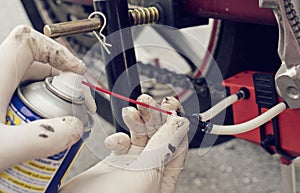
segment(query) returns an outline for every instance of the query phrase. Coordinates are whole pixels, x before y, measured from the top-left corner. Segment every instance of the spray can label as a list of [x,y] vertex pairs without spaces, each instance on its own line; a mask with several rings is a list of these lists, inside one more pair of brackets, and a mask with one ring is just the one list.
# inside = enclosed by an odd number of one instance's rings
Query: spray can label
[[[4,172],[0,173],[0,193],[52,193],[57,192],[60,184],[63,178],[72,164],[78,154],[79,153],[83,143],[83,139],[88,137],[89,133],[90,132],[86,131],[81,139],[71,147],[62,152],[47,158],[42,158],[33,160],[18,164],[12,167],[5,170]],[[24,104],[17,92],[13,96],[8,108],[7,119],[6,125],[16,125],[25,124],[29,122],[43,118]]]

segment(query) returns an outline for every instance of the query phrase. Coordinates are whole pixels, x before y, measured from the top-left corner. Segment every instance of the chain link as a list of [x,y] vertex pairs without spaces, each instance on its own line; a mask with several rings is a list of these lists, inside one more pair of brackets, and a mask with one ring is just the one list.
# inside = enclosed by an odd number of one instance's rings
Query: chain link
[[[222,83],[207,83],[207,82],[204,77],[198,78],[193,78],[187,75],[183,74],[179,74],[173,71],[171,71],[165,68],[156,67],[156,66],[149,64],[144,64],[140,62],[139,61],[138,66],[138,67],[140,75],[145,76],[148,78],[155,79],[157,82],[165,84],[169,84],[173,86],[174,87],[179,87],[183,89],[194,89],[199,96],[204,97],[209,97],[210,93],[215,95],[214,97],[220,98],[224,98],[225,97],[224,88],[221,84]],[[209,87],[207,86],[210,85]]]

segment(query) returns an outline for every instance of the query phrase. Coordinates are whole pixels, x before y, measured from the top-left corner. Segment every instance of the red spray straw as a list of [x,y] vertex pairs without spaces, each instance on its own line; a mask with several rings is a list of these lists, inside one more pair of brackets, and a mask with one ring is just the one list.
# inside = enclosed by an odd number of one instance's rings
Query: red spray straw
[[141,102],[135,100],[121,95],[110,91],[106,89],[99,87],[96,86],[87,82],[83,81],[82,82],[83,84],[93,89],[109,95],[116,98],[132,103],[143,106],[147,108],[149,108],[160,112],[165,113],[169,115],[170,115],[174,114],[170,111],[165,110],[160,108],[155,107],[145,103]]

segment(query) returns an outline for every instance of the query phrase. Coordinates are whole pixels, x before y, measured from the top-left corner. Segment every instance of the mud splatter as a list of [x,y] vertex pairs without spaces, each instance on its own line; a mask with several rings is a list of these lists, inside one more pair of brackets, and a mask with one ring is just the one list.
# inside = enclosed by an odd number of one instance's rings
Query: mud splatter
[[173,154],[176,150],[176,147],[171,144],[168,144],[168,148]]
[[54,133],[55,131],[53,127],[49,125],[42,124],[39,126],[43,128],[47,131],[52,132]]
[[39,137],[44,138],[48,138],[48,135],[44,134],[39,134]]
[[165,163],[167,163],[169,160],[171,156],[170,152],[169,154],[168,152],[166,155],[165,153],[164,162]]
[[163,174],[163,170],[159,168],[155,168],[155,171],[160,174]]
[[20,26],[22,27],[18,27],[15,35],[15,39],[19,42],[21,42],[25,39],[23,38],[27,38],[28,37],[24,34],[30,34],[31,32],[31,28],[27,26]]

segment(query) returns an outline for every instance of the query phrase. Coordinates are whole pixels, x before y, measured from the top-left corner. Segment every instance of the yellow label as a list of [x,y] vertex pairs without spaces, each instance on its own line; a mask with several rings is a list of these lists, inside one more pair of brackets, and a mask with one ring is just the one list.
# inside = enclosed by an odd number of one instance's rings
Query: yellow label
[[22,122],[22,120],[15,114],[11,108],[9,108],[8,111],[7,115],[7,119],[6,124],[9,125],[20,125]]
[[9,181],[12,182],[12,183],[24,188],[28,190],[40,191],[44,191],[45,188],[44,187],[31,185],[20,180],[16,178],[12,177],[12,176],[5,173],[1,173],[3,174],[0,174],[0,176]]

